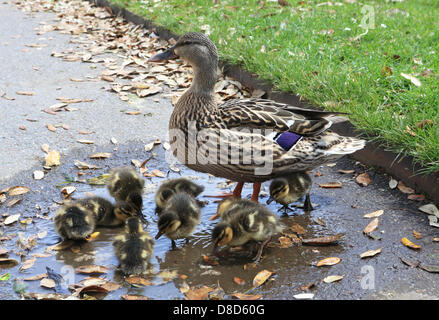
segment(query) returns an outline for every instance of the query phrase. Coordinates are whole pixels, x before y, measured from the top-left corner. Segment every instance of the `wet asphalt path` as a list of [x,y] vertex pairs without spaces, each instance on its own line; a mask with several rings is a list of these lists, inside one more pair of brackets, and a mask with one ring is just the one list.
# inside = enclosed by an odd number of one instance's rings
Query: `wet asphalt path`
[[[75,267],[87,264],[100,264],[111,268],[106,278],[119,283],[123,286],[103,298],[119,299],[122,294],[140,294],[153,299],[180,299],[185,297],[179,290],[183,280],[163,281],[156,273],[177,270],[179,275],[185,275],[190,286],[213,286],[219,282],[227,294],[249,290],[254,276],[261,270],[266,269],[277,272],[265,285],[250,292],[263,295],[263,299],[293,299],[293,295],[302,293],[300,287],[313,282],[317,284],[307,292],[315,295],[314,299],[438,299],[438,275],[404,265],[399,257],[413,257],[427,264],[438,264],[439,244],[431,240],[439,235],[437,229],[430,227],[426,216],[417,210],[419,203],[407,200],[405,195],[388,187],[388,177],[363,166],[348,158],[343,158],[335,167],[323,166],[316,169],[322,175],[314,178],[312,201],[319,206],[308,215],[299,210],[282,220],[288,227],[297,222],[306,229],[305,238],[345,233],[345,237],[335,246],[302,246],[294,245],[289,248],[278,248],[275,241],[266,251],[264,258],[256,268],[244,270],[247,259],[222,259],[219,266],[204,265],[201,256],[211,252],[210,233],[214,224],[207,219],[216,211],[216,205],[211,199],[203,211],[202,222],[187,245],[179,241],[180,249],[170,250],[170,241],[162,237],[157,241],[152,262],[154,268],[153,285],[142,288],[134,288],[123,282],[115,272],[116,264],[111,245],[112,237],[120,231],[116,229],[102,229],[99,238],[82,246],[80,252],[62,251],[46,258],[38,258],[32,268],[19,272],[20,265],[10,268],[0,265],[0,274],[11,273],[11,280],[0,282],[0,299],[19,299],[12,287],[13,279],[20,279],[45,272],[48,265],[60,274],[65,266]],[[66,62],[50,56],[52,51],[62,51],[74,46],[69,42],[70,36],[56,32],[51,32],[37,36],[34,29],[43,21],[54,19],[51,13],[36,13],[29,16],[19,11],[9,2],[1,2],[0,7],[0,93],[16,99],[10,100],[0,97],[1,116],[0,121],[0,189],[21,184],[31,189],[18,204],[8,207],[4,204],[0,205],[0,214],[5,216],[21,213],[20,220],[30,217],[34,221],[27,226],[16,223],[10,226],[0,226],[0,236],[12,236],[10,240],[0,241],[0,245],[10,251],[8,256],[20,261],[16,241],[20,232],[25,238],[45,230],[49,233],[37,243],[30,253],[44,252],[45,248],[59,241],[50,219],[58,208],[54,201],[61,201],[61,195],[58,186],[65,182],[65,175],[76,178],[78,169],[73,165],[75,159],[99,165],[101,169],[88,171],[86,178],[97,176],[116,166],[130,165],[131,159],[144,160],[152,154],[144,151],[144,145],[156,138],[166,139],[168,118],[173,109],[169,100],[157,96],[144,99],[136,106],[150,115],[127,116],[122,111],[133,108],[108,90],[109,84],[103,81],[71,82],[70,77],[96,79],[102,71],[101,66],[78,62]],[[32,176],[33,170],[41,170],[45,154],[41,149],[41,144],[49,144],[50,148],[61,152],[61,165],[49,171],[42,180],[35,181]],[[148,178],[144,195],[144,214],[150,222],[146,230],[154,235],[156,231],[156,217],[153,213],[153,192],[163,178]],[[57,103],[56,97],[90,99],[94,101],[69,105],[79,110],[58,112],[55,116],[45,113],[41,110]],[[382,240],[372,240],[361,232],[369,222],[363,215],[380,209],[384,210],[377,233]],[[222,191],[216,186],[223,180],[196,173],[180,166],[184,175],[195,176],[197,182],[206,186],[205,195]],[[362,188],[355,182],[352,174],[339,174],[338,169],[355,169],[358,174],[367,169],[372,179],[371,185]],[[77,189],[73,196],[79,198],[89,192],[108,197],[105,188],[78,183],[72,183]],[[148,164],[148,168],[168,171],[164,150],[159,146],[153,150],[158,154]],[[315,263],[321,259],[335,256],[343,259],[338,265],[326,267],[316,267]],[[38,281],[27,281],[27,292],[50,293],[54,290],[41,288]],[[402,246],[400,239],[405,236],[423,247],[420,251],[414,251]],[[372,258],[360,259],[359,253],[381,247],[383,252]],[[344,187],[337,189],[321,189],[318,184],[334,181],[342,182]],[[113,155],[107,160],[92,160],[88,158],[94,152],[109,152]],[[345,275],[341,281],[327,284],[320,281],[328,275]],[[44,127],[48,124],[68,124],[68,131],[59,126],[54,133]],[[78,138],[93,140],[95,144],[87,145],[77,143]],[[48,45],[37,49],[25,45],[43,42]],[[246,280],[242,287],[232,281],[235,276]],[[16,95],[16,91],[33,91],[33,96]],[[418,240],[413,238],[413,229],[422,234],[423,238]],[[72,281],[76,283],[87,276],[75,275]],[[88,135],[79,135],[80,130],[94,131]],[[118,140],[117,145],[110,142],[112,136]],[[269,207],[276,211],[278,206],[273,203]],[[248,187],[244,189],[244,195],[250,195]]]

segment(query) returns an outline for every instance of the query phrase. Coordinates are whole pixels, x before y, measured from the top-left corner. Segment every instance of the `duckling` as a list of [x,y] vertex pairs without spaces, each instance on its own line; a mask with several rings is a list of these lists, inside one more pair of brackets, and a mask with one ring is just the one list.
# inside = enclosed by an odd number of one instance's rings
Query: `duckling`
[[312,186],[312,182],[311,178],[308,173],[304,172],[296,172],[298,173],[293,173],[281,178],[277,178],[272,181],[270,185],[270,197],[267,201],[267,204],[271,203],[274,200],[279,203],[283,205],[284,213],[282,214],[287,215],[287,210],[291,209],[288,206],[288,205],[297,201],[305,195],[305,199],[303,207],[306,212],[313,210],[313,208],[310,199],[309,193]]
[[194,197],[196,197],[204,190],[204,186],[201,186],[193,182],[186,178],[179,178],[173,179],[168,180],[161,184],[155,196],[156,208],[156,212],[160,213],[166,205],[167,200],[173,195],[178,192],[184,192]]
[[200,223],[201,212],[200,208],[196,200],[190,195],[184,192],[178,192],[169,198],[164,208],[159,217],[158,224],[158,232],[154,239],[159,239],[164,234],[171,240],[173,250],[176,246],[174,240],[189,237],[195,228]]
[[257,254],[254,258],[254,262],[258,263],[262,255],[264,246],[268,243],[273,235],[282,231],[284,227],[280,222],[278,216],[263,206],[255,203],[255,207],[243,207],[237,210],[234,214],[229,216],[228,219],[223,220],[214,227],[212,234],[212,239],[214,243],[214,254],[216,254],[218,248],[224,245],[231,246],[240,246],[245,244],[250,241],[260,242],[260,245]]
[[128,167],[122,167],[110,170],[109,175],[109,179],[107,185],[108,190],[111,196],[115,198],[116,201],[126,201],[137,207],[138,211],[141,211],[143,204],[142,195],[145,182],[143,178],[137,173],[135,169]]
[[88,209],[80,203],[71,203],[60,208],[55,214],[54,219],[55,231],[66,240],[66,239],[79,240],[85,240],[89,235],[93,233],[96,225],[94,216],[92,211]]
[[119,263],[119,267],[125,274],[139,274],[147,272],[150,265],[149,262],[153,252],[153,247],[155,243],[151,236],[145,231],[143,229],[139,219],[135,217],[131,217],[126,220],[125,229],[122,233],[116,236],[113,242],[114,251]]
[[250,200],[244,199],[240,199],[231,197],[227,197],[218,204],[217,211],[213,216],[211,216],[209,220],[214,220],[218,218],[225,220],[238,211],[242,210],[246,208],[257,208],[258,206],[256,202]]

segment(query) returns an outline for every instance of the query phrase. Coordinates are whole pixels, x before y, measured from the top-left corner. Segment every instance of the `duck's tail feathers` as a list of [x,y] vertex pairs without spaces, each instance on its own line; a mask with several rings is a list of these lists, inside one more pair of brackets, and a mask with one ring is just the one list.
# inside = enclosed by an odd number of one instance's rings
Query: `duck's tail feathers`
[[365,147],[366,142],[365,140],[352,137],[349,137],[339,136],[339,142],[331,146],[327,151],[328,154],[335,155],[341,155],[350,154],[362,149]]

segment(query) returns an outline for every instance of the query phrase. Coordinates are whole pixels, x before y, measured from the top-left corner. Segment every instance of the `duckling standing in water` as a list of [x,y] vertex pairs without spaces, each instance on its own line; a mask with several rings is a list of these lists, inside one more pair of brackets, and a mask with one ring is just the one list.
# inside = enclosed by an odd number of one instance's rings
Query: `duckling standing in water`
[[184,192],[178,192],[169,198],[159,217],[158,224],[158,232],[154,239],[159,239],[164,234],[171,240],[173,250],[176,246],[175,239],[188,238],[192,233],[195,228],[200,222],[201,212],[200,208],[196,200],[190,195]]
[[228,197],[218,203],[217,212],[212,216],[211,216],[209,220],[214,220],[220,218],[223,220],[228,219],[232,215],[241,210],[248,208],[258,208],[258,204],[251,200]]
[[214,248],[213,253],[216,254],[218,248],[224,245],[231,246],[241,246],[250,241],[258,241],[260,244],[257,254],[254,258],[254,262],[258,263],[262,255],[264,246],[268,243],[273,235],[282,231],[284,227],[279,221],[278,216],[263,206],[256,203],[254,207],[248,207],[244,206],[225,218],[222,218],[221,222],[216,225],[212,233],[212,239],[214,243]]
[[303,207],[306,212],[313,210],[313,208],[310,199],[309,193],[312,186],[312,182],[311,178],[308,173],[304,172],[297,172],[281,178],[277,178],[272,181],[270,185],[270,197],[267,201],[267,204],[271,203],[274,200],[279,203],[283,205],[284,213],[282,214],[287,215],[287,210],[291,210],[288,205],[297,201],[305,195],[305,199]]
[[83,205],[79,203],[73,203],[64,206],[57,211],[54,218],[55,231],[66,240],[66,239],[79,240],[85,240],[89,235],[93,233],[96,225],[94,216],[92,211],[88,209]]
[[122,233],[115,237],[113,244],[115,254],[119,262],[119,268],[126,274],[141,274],[147,272],[149,267],[149,262],[153,252],[154,241],[148,233],[142,229],[142,226],[139,219],[135,217],[131,217],[126,220],[125,230]]
[[178,178],[176,179],[171,179],[161,184],[155,196],[156,208],[156,212],[160,213],[166,205],[168,199],[173,195],[179,192],[184,192],[194,197],[196,197],[204,190],[204,186],[201,186],[193,182],[186,178]]
[[123,167],[119,168],[111,169],[109,173],[109,177],[107,185],[108,190],[111,196],[115,198],[116,201],[124,201],[128,202],[132,204],[141,212],[143,205],[142,195],[145,182],[143,178],[137,173],[135,169],[128,167]]

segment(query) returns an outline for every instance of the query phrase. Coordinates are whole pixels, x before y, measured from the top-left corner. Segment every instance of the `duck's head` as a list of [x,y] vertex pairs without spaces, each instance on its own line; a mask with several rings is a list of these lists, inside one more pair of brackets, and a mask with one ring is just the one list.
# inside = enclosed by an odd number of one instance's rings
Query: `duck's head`
[[212,232],[212,240],[214,244],[213,254],[214,253],[216,253],[218,248],[229,243],[233,238],[233,231],[231,227],[228,223],[222,222],[220,222],[220,223],[216,225]]
[[277,178],[272,181],[270,185],[270,196],[268,200],[267,199],[267,204],[271,203],[274,200],[278,202],[287,196],[289,192],[289,187],[288,180],[284,178]]
[[174,212],[163,212],[158,221],[158,232],[155,237],[155,239],[159,239],[163,234],[170,234],[174,232],[180,227],[181,223],[180,219],[179,219],[177,214]]
[[126,221],[128,218],[137,216],[138,214],[138,209],[134,206],[128,202],[122,201],[118,201],[115,205],[114,210],[114,214],[118,220],[122,221]]
[[139,219],[136,217],[131,217],[126,220],[125,229],[127,233],[134,234],[142,232],[143,230],[142,226]]
[[196,32],[190,32],[181,36],[175,45],[165,51],[150,58],[148,62],[163,62],[172,59],[181,58],[192,66],[203,68],[214,66],[216,71],[218,60],[218,54],[216,46],[207,36],[202,33]]
[[217,212],[212,216],[208,219],[210,220],[214,220],[221,217],[225,212],[229,210],[229,209],[236,201],[236,199],[231,197],[227,198],[226,198],[219,203],[217,208]]

